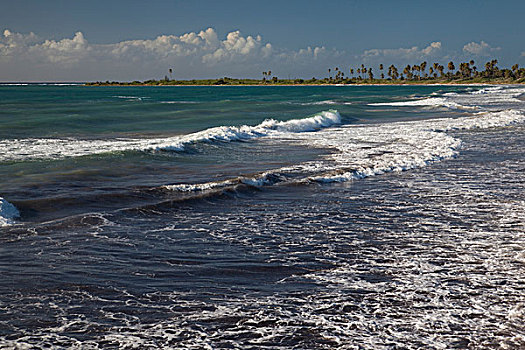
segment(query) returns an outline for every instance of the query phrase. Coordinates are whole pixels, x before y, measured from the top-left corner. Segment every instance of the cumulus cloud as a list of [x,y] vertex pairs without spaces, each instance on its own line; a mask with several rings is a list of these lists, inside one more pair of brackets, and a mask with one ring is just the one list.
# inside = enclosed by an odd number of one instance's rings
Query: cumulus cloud
[[[261,69],[277,71],[278,66],[291,72],[320,59],[337,56],[337,52],[323,47],[309,47],[295,51],[283,49],[276,49],[270,42],[264,42],[261,36],[245,36],[239,31],[231,31],[222,41],[212,27],[199,32],[192,32],[179,35],[161,35],[153,39],[139,40],[130,40],[109,44],[94,44],[89,42],[82,32],[77,32],[73,37],[59,40],[42,39],[33,33],[26,34],[14,33],[6,29],[0,39],[0,61],[15,69],[5,69],[6,72],[22,71],[28,74],[28,68],[37,70],[42,77],[37,79],[64,79],[52,76],[63,72],[65,76],[73,72],[82,79],[90,80],[102,78],[119,79],[142,79],[154,77],[159,78],[159,72],[165,72],[169,66],[179,73],[178,78],[186,78],[227,75],[258,76]],[[0,80],[13,79],[0,76]],[[18,80],[28,79],[23,77],[14,77]],[[44,73],[49,72],[49,78]]]
[[464,45],[463,50],[464,53],[480,56],[490,56],[492,52],[494,52],[500,50],[500,48],[498,47],[491,47],[490,45],[483,41],[479,42],[481,43],[472,42],[468,43],[469,44]]
[[28,53],[35,55],[38,57],[42,57],[53,63],[58,63],[60,62],[69,64],[78,62],[82,58],[87,56],[93,48],[88,43],[81,32],[77,32],[72,39],[63,39],[59,41],[49,40],[45,40],[43,43],[34,45],[28,47]]
[[[279,77],[325,77],[328,68],[348,66],[364,63],[368,65],[385,64],[404,64],[421,60],[432,60],[439,61],[453,59],[450,55],[444,56],[441,41],[435,41],[422,48],[415,46],[409,48],[383,49],[376,48],[357,54],[324,47],[307,47],[294,50],[276,47],[263,39],[260,35],[245,35],[239,31],[231,31],[221,38],[213,28],[208,28],[199,32],[191,32],[180,35],[160,35],[152,39],[130,40],[107,44],[92,43],[81,31],[68,38],[56,39],[42,38],[33,33],[16,33],[7,29],[0,33],[0,81],[52,81],[133,80],[159,79],[165,76],[169,69],[173,69],[175,79],[204,78],[214,78],[224,76],[261,78],[260,72],[270,70]],[[463,53],[482,55],[500,49],[492,47],[483,41],[479,43],[472,42],[463,47]]]
[[364,51],[362,57],[366,59],[377,58],[383,58],[397,59],[401,58],[406,59],[424,59],[425,57],[434,55],[440,51],[442,46],[441,42],[431,42],[428,46],[421,49],[416,46],[409,48],[385,49],[373,49]]
[[2,36],[0,36],[0,58],[6,58],[12,56],[18,55],[25,51],[29,47],[39,41],[39,38],[32,32],[28,34],[14,33],[7,29],[5,29]]
[[259,35],[255,38],[251,36],[245,37],[241,36],[240,30],[228,33],[225,41],[220,42],[214,51],[206,54],[202,58],[203,62],[213,64],[215,64],[226,61],[233,61],[237,59],[243,59],[261,57],[268,57],[272,52],[272,47],[271,43],[263,44],[262,39]]

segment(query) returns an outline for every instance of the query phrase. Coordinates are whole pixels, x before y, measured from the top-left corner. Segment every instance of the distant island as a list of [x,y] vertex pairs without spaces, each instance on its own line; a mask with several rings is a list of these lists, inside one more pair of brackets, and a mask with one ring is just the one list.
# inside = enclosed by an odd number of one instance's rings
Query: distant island
[[[229,78],[207,79],[175,80],[166,75],[164,79],[126,82],[108,81],[103,82],[99,81],[86,83],[89,86],[163,86],[168,85],[179,86],[248,85],[264,86],[269,85],[354,85],[431,84],[525,84],[525,68],[520,68],[518,64],[513,65],[510,69],[497,67],[498,60],[494,59],[485,63],[483,71],[478,70],[473,60],[460,63],[458,70],[452,61],[447,64],[447,72],[444,66],[438,63],[433,63],[430,67],[425,61],[418,65],[406,65],[401,72],[392,63],[385,72],[383,63],[379,65],[379,76],[374,75],[373,68],[362,66],[354,68],[349,68],[346,73],[338,67],[327,69],[328,77],[305,79],[300,78],[288,79],[282,79],[272,75],[271,71],[262,72],[262,79]],[[169,75],[173,74],[173,69],[168,69]]]

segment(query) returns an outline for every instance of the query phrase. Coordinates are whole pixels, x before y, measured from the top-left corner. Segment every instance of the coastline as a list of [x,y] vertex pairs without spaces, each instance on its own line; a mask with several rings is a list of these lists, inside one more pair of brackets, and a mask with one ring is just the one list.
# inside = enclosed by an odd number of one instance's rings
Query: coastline
[[525,85],[525,82],[470,82],[463,82],[459,83],[455,82],[418,83],[414,82],[398,83],[369,83],[329,84],[251,84],[134,84],[117,82],[119,83],[100,84],[96,83],[81,83],[78,85],[87,86],[108,86],[131,87],[135,86],[170,87],[170,86],[177,87],[192,87],[205,86],[226,87],[230,86],[243,87],[297,87],[306,86],[311,87],[318,86],[331,87],[354,86],[486,86],[509,85]]

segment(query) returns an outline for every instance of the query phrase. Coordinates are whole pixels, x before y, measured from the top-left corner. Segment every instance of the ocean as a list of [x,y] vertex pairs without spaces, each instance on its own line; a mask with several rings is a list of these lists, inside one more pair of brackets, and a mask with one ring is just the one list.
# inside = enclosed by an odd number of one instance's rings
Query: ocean
[[3,85],[0,91],[0,349],[14,349],[483,349],[487,348],[518,349],[525,345],[525,86],[428,86],[98,87],[52,84]]

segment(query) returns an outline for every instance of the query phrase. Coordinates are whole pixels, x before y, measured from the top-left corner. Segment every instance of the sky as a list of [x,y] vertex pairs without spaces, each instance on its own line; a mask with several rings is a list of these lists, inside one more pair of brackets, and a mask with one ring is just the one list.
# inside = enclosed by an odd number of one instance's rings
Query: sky
[[163,78],[171,67],[173,79],[236,77],[262,78],[262,71],[271,70],[273,75],[282,78],[296,78],[327,77],[329,68],[337,67],[345,72],[362,64],[373,68],[377,75],[379,64],[403,66],[429,62],[439,62],[444,65],[452,59],[458,67],[460,62],[474,60],[480,70],[489,59],[498,59],[500,68],[516,64],[525,65],[525,0],[453,0],[430,1],[376,0],[325,0],[321,1],[273,0],[258,1],[208,0],[104,0],[0,0],[0,81],[127,81]]

